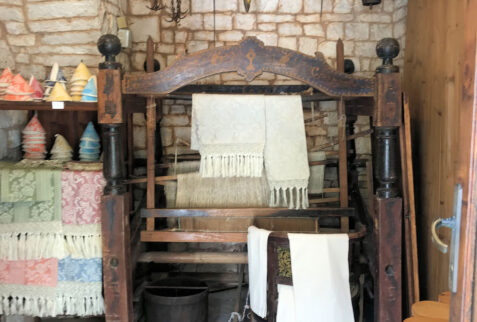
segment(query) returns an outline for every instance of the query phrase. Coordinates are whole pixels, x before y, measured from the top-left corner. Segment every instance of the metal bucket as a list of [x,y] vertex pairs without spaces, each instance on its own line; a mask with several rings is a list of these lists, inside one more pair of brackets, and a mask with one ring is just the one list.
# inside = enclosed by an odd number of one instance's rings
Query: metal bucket
[[194,279],[176,278],[169,278],[152,283],[145,288],[145,296],[146,322],[207,322],[208,318],[208,288],[206,283]]

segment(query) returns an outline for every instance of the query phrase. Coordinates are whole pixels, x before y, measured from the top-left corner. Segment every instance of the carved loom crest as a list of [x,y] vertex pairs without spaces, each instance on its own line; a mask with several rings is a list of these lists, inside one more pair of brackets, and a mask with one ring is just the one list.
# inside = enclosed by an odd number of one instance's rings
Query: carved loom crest
[[294,51],[279,47],[265,46],[263,42],[253,37],[248,37],[237,45],[220,47],[205,50],[180,58],[167,68],[159,72],[146,74],[126,74],[123,83],[123,93],[128,94],[151,95],[160,95],[169,93],[181,87],[211,75],[227,72],[236,72],[250,82],[264,72],[269,72],[289,77],[307,84],[331,96],[373,96],[375,91],[374,79],[354,76],[338,72],[329,66],[321,53],[317,53],[315,57],[310,56]]

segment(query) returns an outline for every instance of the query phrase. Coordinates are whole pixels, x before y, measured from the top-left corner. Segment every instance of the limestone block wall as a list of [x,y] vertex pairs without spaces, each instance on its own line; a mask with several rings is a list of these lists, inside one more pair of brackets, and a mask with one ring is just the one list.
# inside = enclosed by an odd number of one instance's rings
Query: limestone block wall
[[[76,65],[83,61],[95,74],[101,58],[96,46],[97,39],[104,33],[115,33],[117,28],[115,17],[125,13],[127,6],[126,0],[61,0],[57,1],[45,0],[0,0],[0,71],[8,67],[15,73],[21,73],[24,78],[28,79],[32,74],[40,80],[47,78],[51,65],[57,61],[69,79]],[[20,156],[20,131],[25,123],[27,114],[23,112],[0,111],[0,159],[6,158],[14,159]],[[128,59],[122,59],[126,64],[127,69]]]
[[[183,10],[189,10],[189,15],[178,24],[168,22],[168,9],[155,12],[147,8],[150,4],[150,0],[129,0],[128,16],[133,43],[130,54],[131,70],[142,72],[146,54],[146,41],[149,34],[156,43],[155,56],[163,68],[169,65],[180,56],[216,46],[233,45],[248,36],[256,36],[267,45],[284,47],[311,55],[318,51],[322,52],[330,65],[335,67],[336,42],[340,37],[344,42],[345,58],[353,59],[357,75],[373,76],[375,68],[382,63],[376,56],[375,49],[377,41],[385,37],[393,37],[398,39],[402,48],[401,53],[395,61],[396,65],[402,65],[405,39],[407,0],[383,0],[381,4],[372,8],[364,7],[361,0],[323,0],[323,12],[320,14],[320,0],[252,0],[250,12],[246,14],[242,0],[216,0],[215,29],[214,34],[214,23],[213,0],[182,0]],[[178,139],[189,141],[190,133],[190,102],[167,100],[163,104],[162,139],[165,154],[170,154],[175,152],[174,142]],[[315,106],[316,110],[327,114],[318,127],[307,127],[307,141],[310,148],[324,145],[334,140],[337,135],[337,121],[336,102],[323,102]],[[143,116],[137,115],[135,119],[135,129],[136,157],[145,157],[145,133]],[[242,77],[235,73],[228,73],[201,80],[200,83],[226,84],[246,84]],[[293,80],[265,72],[250,84],[264,85],[285,84],[300,84]],[[357,152],[363,155],[370,155],[370,142],[368,138],[359,138],[357,142]],[[360,131],[369,127],[369,122],[364,118],[359,118],[355,130]],[[179,147],[179,153],[188,150]]]

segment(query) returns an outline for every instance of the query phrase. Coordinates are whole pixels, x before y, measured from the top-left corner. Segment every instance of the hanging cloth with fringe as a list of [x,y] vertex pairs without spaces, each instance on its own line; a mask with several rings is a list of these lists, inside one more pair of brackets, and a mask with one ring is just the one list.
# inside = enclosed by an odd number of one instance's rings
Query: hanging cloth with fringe
[[200,151],[201,156],[200,173],[202,177],[261,177],[263,172],[263,156],[265,141],[265,121],[264,96],[258,95],[229,95],[195,94],[192,97],[192,113],[191,148]]
[[100,315],[105,311],[102,294],[102,265],[100,217],[100,201],[105,182],[101,171],[61,171],[61,167],[44,163],[40,164],[28,164],[24,163],[8,164],[3,163],[0,172],[1,177],[0,208],[0,314],[9,315],[17,314],[42,317],[62,315],[74,315],[81,316]]
[[275,95],[271,96],[265,96],[266,124],[266,141],[264,154],[266,174],[270,190],[270,207],[287,206],[290,208],[301,209],[307,208],[309,204],[308,199],[308,182],[310,174],[307,151],[302,102],[299,95]]

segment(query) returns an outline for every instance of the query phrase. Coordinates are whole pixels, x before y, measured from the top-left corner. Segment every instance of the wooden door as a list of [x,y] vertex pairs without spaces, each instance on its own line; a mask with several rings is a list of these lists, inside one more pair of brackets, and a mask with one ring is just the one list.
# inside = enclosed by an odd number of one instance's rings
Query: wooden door
[[458,272],[457,292],[452,294],[451,305],[451,322],[477,321],[477,261],[476,256],[477,234],[477,67],[477,0],[466,0],[465,20],[464,53],[463,65],[461,69],[463,76],[462,98],[460,110],[461,115],[460,120],[459,155],[456,172],[456,183],[462,184],[463,188],[462,217]]

